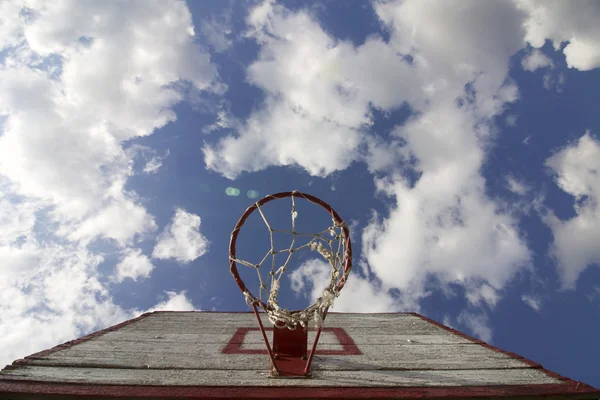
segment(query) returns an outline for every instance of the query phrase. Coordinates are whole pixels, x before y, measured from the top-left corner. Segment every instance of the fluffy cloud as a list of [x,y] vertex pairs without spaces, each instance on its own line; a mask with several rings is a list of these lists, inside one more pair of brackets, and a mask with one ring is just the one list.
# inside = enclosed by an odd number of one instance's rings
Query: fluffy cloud
[[552,230],[554,241],[552,252],[556,258],[558,270],[564,288],[574,288],[579,275],[589,266],[593,264],[600,264],[600,249],[597,244],[597,239],[600,235],[600,180],[598,176],[600,169],[600,141],[591,136],[590,132],[586,132],[579,140],[563,149],[547,159],[546,164],[556,176],[556,181],[560,188],[574,197],[575,203],[574,207],[576,215],[572,218],[567,220],[561,220],[551,212],[544,219]]
[[148,278],[154,267],[148,257],[142,253],[141,249],[128,249],[124,251],[121,261],[116,265],[115,269],[114,280],[117,282],[121,282],[127,278],[131,278],[135,281],[139,278]]
[[257,171],[271,166],[299,165],[312,175],[323,176],[345,168],[354,160],[361,158],[361,146],[367,146],[374,138],[364,134],[371,123],[371,108],[392,109],[408,101],[418,102],[421,89],[410,76],[412,69],[408,61],[378,38],[369,39],[359,47],[333,39],[305,12],[291,13],[281,6],[266,2],[252,10],[248,19],[251,34],[261,45],[258,60],[248,67],[248,80],[268,94],[262,107],[252,114],[237,134],[225,137],[216,144],[205,146],[204,151],[206,166],[232,179],[244,171]]
[[526,24],[527,31],[526,40],[533,46],[539,48],[543,46],[546,40],[551,40],[556,50],[560,50],[564,42],[570,42],[562,49],[569,67],[584,71],[600,67],[600,26],[597,22],[600,18],[600,3],[594,0],[588,0],[578,1],[575,8],[571,2],[562,0],[517,0],[518,5],[529,14]]
[[[267,93],[265,103],[235,133],[203,148],[206,166],[232,179],[245,171],[256,171],[272,166],[299,165],[311,174],[322,176],[346,168],[353,160],[365,160],[372,172],[387,169],[404,159],[398,150],[398,142],[382,143],[380,138],[370,133],[371,107],[389,111],[407,103],[416,111],[423,110],[431,99],[447,96],[446,101],[453,101],[470,81],[476,92],[477,111],[490,117],[500,112],[503,102],[516,100],[516,91],[510,84],[499,90],[507,78],[508,58],[524,45],[526,13],[510,3],[485,4],[471,1],[464,7],[416,2],[395,2],[375,3],[377,14],[393,32],[391,46],[376,37],[369,38],[363,45],[356,47],[350,43],[333,39],[305,12],[291,12],[266,0],[251,11],[248,19],[249,33],[261,46],[258,60],[248,67],[249,81]],[[464,23],[473,20],[483,21],[476,25]]]
[[147,162],[147,163],[144,167],[143,171],[148,174],[152,174],[158,172],[158,171],[162,165],[162,159],[159,157],[155,156]]
[[565,78],[563,73],[557,73],[549,72],[543,75],[543,85],[545,89],[549,90],[555,90],[560,93],[563,92],[565,84]]
[[[28,19],[23,19],[18,8],[12,18],[22,22],[22,37],[15,39],[23,43],[21,47],[9,50],[4,67],[0,69],[0,113],[6,116],[3,135],[0,139],[0,173],[12,180],[21,194],[46,200],[57,206],[57,213],[66,219],[80,220],[105,208],[104,215],[117,215],[109,209],[120,203],[126,210],[131,196],[122,189],[131,171],[131,159],[121,147],[121,141],[149,134],[176,118],[171,108],[184,97],[169,84],[186,79],[199,89],[222,90],[216,80],[216,71],[208,56],[194,45],[190,13],[182,2],[147,2],[141,8],[132,3],[118,2],[96,4],[76,2],[45,3],[28,10]],[[61,57],[58,76],[53,70],[34,67],[27,63],[29,52],[49,64],[57,54]]]
[[225,129],[231,127],[230,125],[236,124],[236,121],[232,121],[228,115],[228,114],[224,109],[220,109],[217,113],[217,116],[215,122],[202,128],[202,132],[208,134],[214,131],[221,129]]
[[[4,365],[27,355],[137,316],[141,311],[124,309],[115,303],[103,283],[97,267],[104,259],[79,243],[65,244],[55,240],[46,232],[39,234],[34,231],[34,226],[44,222],[37,217],[41,210],[30,202],[13,203],[3,195],[0,199],[0,258],[3,264],[0,273],[0,364]],[[151,265],[146,257],[137,250],[126,250],[123,258],[117,267],[116,276],[120,278],[148,275]],[[168,299],[158,304],[153,309],[175,309],[186,310],[194,308],[183,294],[168,294]],[[36,334],[44,331],[44,335]]]
[[195,214],[189,213],[182,209],[177,209],[170,224],[165,228],[158,238],[152,254],[153,258],[164,259],[174,259],[181,263],[189,263],[207,252],[210,243],[200,232],[200,228],[201,218]]
[[530,71],[534,71],[541,68],[552,67],[553,64],[552,60],[545,55],[538,49],[534,49],[534,50],[523,58],[521,62],[523,69]]
[[530,187],[524,182],[518,179],[513,176],[508,176],[506,179],[506,185],[507,189],[514,193],[519,195],[524,196],[530,191]]
[[0,351],[0,363],[5,364],[15,359],[79,336],[90,331],[114,324],[133,316],[131,312],[126,311],[115,305],[105,289],[98,279],[96,269],[102,258],[92,254],[84,248],[74,246],[44,245],[38,243],[29,237],[25,242],[15,246],[0,245],[0,257],[3,263],[0,273],[0,339],[3,344]]
[[22,35],[23,26],[22,22],[22,18],[20,18],[20,13],[22,5],[15,1],[11,2],[6,1],[1,3],[0,4],[0,51],[18,44]]
[[[435,274],[444,282],[470,283],[471,279],[487,281],[492,288],[501,289],[518,269],[529,262],[529,252],[524,242],[520,239],[517,229],[517,221],[505,214],[483,194],[483,181],[474,177],[463,182],[455,180],[461,173],[450,168],[436,173],[425,173],[412,189],[401,181],[378,183],[378,188],[396,199],[389,218],[371,223],[363,233],[363,252],[372,269],[387,287],[395,287],[404,290],[419,287],[423,288],[429,274]],[[403,268],[389,268],[399,265]]]
[[192,303],[187,297],[184,290],[179,293],[170,291],[166,291],[167,299],[148,310],[145,312],[158,311],[193,311],[196,309]]
[[[384,290],[375,282],[371,282],[361,276],[357,273],[352,273],[352,276],[342,290],[339,298],[335,300],[332,310],[339,312],[382,312],[399,311],[400,302],[396,299],[388,292]],[[313,259],[304,263],[290,274],[290,278],[292,290],[298,295],[304,295],[312,303],[322,296],[323,291],[330,281],[331,271],[331,266],[325,261],[318,259]],[[413,308],[409,311],[418,311],[418,308]]]
[[485,314],[468,312],[462,311],[458,318],[458,322],[466,326],[473,332],[474,336],[485,342],[491,342],[492,338],[492,328],[491,330],[488,317]]
[[130,201],[112,202],[86,219],[72,232],[67,234],[67,237],[72,240],[84,240],[99,237],[113,239],[123,246],[126,243],[137,234],[155,230],[156,226],[152,217],[151,218],[143,207]]
[[[185,98],[176,88],[184,81],[199,91],[221,93],[225,88],[218,80],[216,70],[207,53],[195,44],[191,16],[184,1],[111,2],[89,3],[75,1],[47,2],[0,2],[0,42],[3,52],[0,68],[0,219],[0,339],[0,363],[7,363],[14,359],[134,316],[137,310],[124,310],[113,301],[97,270],[104,257],[87,246],[97,239],[107,239],[105,250],[120,250],[156,230],[154,219],[139,202],[138,195],[124,188],[133,172],[134,153],[124,150],[123,142],[150,134],[176,118],[173,107]],[[117,279],[148,275],[151,265],[138,250],[126,250],[117,270]],[[182,294],[175,294],[158,306],[190,308]]]
[[509,2],[479,2],[471,0],[465,2],[459,7],[451,3],[438,3],[434,1],[396,1],[377,3],[375,7],[377,14],[393,33],[391,41],[402,53],[413,55],[415,62],[435,78],[430,81],[434,86],[445,87],[452,84],[451,75],[456,74],[486,74],[486,80],[479,83],[477,89],[479,94],[488,84],[491,91],[486,90],[484,98],[490,96],[505,79],[508,66],[508,58],[523,45],[524,30],[522,26],[526,15]]
[[471,305],[477,305],[486,304],[493,308],[498,302],[500,297],[497,290],[491,286],[485,283],[481,284],[477,284],[473,285],[472,283],[469,285],[473,287],[467,289],[467,299]]
[[541,308],[541,301],[539,298],[532,295],[523,295],[522,297],[522,301],[536,311],[539,312]]
[[204,19],[201,24],[200,29],[201,33],[206,39],[209,45],[218,53],[228,50],[232,44],[232,37],[233,37],[231,20],[232,14],[232,10],[228,9],[216,17],[209,19]]
[[[523,46],[525,13],[510,3],[465,2],[463,7],[418,1],[376,3],[376,13],[391,31],[390,44],[400,52],[413,56],[414,78],[423,82],[425,105],[403,125],[396,128],[393,135],[405,144],[400,150],[414,160],[418,179],[414,182],[396,172],[376,181],[377,190],[390,197],[393,203],[387,218],[375,217],[363,232],[363,254],[371,271],[381,282],[383,290],[400,289],[402,304],[414,304],[427,295],[426,284],[433,276],[442,289],[450,283],[463,284],[470,307],[495,306],[499,300],[501,290],[515,273],[530,261],[529,251],[517,228],[518,221],[485,193],[485,180],[480,171],[495,130],[491,118],[501,115],[506,105],[518,99],[518,89],[507,79],[510,57]],[[484,312],[474,311],[463,314],[458,321],[486,339],[491,337]],[[478,24],[464,23],[476,20]]]

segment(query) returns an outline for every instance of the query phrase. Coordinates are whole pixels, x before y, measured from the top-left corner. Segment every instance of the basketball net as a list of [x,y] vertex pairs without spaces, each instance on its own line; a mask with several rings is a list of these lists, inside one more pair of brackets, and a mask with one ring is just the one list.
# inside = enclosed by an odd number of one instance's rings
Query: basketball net
[[[254,263],[238,258],[230,250],[230,263],[236,263],[256,270],[259,282],[259,297],[254,296],[245,286],[241,289],[249,306],[256,305],[268,314],[270,322],[276,327],[281,328],[296,329],[298,325],[305,328],[312,320],[317,328],[323,325],[323,318],[338,296],[351,270],[351,248],[348,229],[345,223],[329,205],[312,196],[295,191],[268,196],[249,207],[232,233],[232,241],[236,238],[238,232],[248,215],[254,211],[258,211],[269,232],[270,248],[259,263]],[[291,311],[280,306],[278,300],[282,277],[288,272],[288,267],[293,255],[300,251],[315,251],[328,262],[331,268],[328,284],[319,298],[304,310],[296,311]],[[331,225],[317,233],[296,232],[296,220],[300,217],[296,209],[296,197],[305,199],[326,209],[331,215]],[[291,230],[273,229],[261,207],[269,201],[290,196],[291,202]],[[292,234],[292,239],[289,248],[277,250],[274,245],[274,238],[275,234]],[[282,265],[276,264],[275,257],[279,254],[287,254]],[[299,237],[310,238],[308,243],[295,247]],[[236,266],[235,274],[232,266],[232,273],[237,282],[239,277]]]

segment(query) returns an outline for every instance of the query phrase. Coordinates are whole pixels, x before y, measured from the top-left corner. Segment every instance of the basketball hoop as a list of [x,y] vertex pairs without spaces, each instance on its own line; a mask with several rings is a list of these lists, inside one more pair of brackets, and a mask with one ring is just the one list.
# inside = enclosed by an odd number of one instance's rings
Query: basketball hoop
[[[258,201],[248,208],[240,218],[231,234],[229,256],[231,273],[246,299],[247,304],[253,307],[272,363],[272,376],[302,376],[306,377],[311,375],[310,365],[318,342],[323,324],[328,311],[344,286],[352,268],[352,250],[349,230],[346,224],[329,204],[313,196],[296,191],[269,195]],[[303,250],[313,250],[326,259],[331,267],[330,281],[320,298],[303,310],[290,311],[279,306],[278,299],[281,278],[285,273],[293,254]],[[258,211],[268,230],[271,247],[259,263],[253,263],[236,257],[236,243],[240,230],[248,218],[254,211]],[[316,233],[304,233],[296,231],[295,222],[299,216],[296,210],[296,199],[303,199],[322,207],[329,213],[332,219],[331,226]],[[291,198],[291,230],[273,229],[261,208],[271,200]],[[259,296],[257,297],[248,289],[239,274],[237,263],[257,271],[259,282]],[[267,314],[274,327],[273,352],[270,346],[259,314],[258,307]],[[274,236],[278,233],[293,234],[289,249],[279,250],[274,248]],[[311,320],[318,328],[310,354],[307,354],[307,331]],[[284,263],[276,268],[275,254],[288,253]],[[311,237],[308,243],[294,248],[297,237]],[[261,267],[266,268],[268,258],[271,256],[270,271],[265,279],[261,274]]]

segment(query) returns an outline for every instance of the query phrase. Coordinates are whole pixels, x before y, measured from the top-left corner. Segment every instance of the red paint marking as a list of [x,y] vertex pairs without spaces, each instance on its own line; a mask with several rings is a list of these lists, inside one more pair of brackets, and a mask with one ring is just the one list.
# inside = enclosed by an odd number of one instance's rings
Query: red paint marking
[[[463,333],[417,313],[408,313],[418,317],[430,323],[457,335],[474,342],[484,347],[500,353],[502,353],[514,359],[517,359],[529,365],[533,368],[541,371],[551,377],[565,382],[566,383],[574,385],[576,391],[578,390],[577,387],[585,387],[597,390],[591,386],[582,383],[581,386],[576,385],[580,382],[573,381],[573,380],[546,369],[540,364],[515,353],[506,351]],[[528,386],[537,387],[541,385],[525,385]]]
[[[325,350],[317,349],[316,354],[325,355],[358,355],[362,354],[360,350],[356,345],[353,340],[343,328],[323,328],[323,332],[330,332],[334,334],[338,340],[339,344],[342,346],[342,350]],[[259,331],[259,328],[238,328],[226,346],[223,348],[222,353],[227,354],[263,354],[267,352],[267,349],[243,349],[242,347],[247,333],[251,331]],[[273,328],[266,328],[265,330],[273,331]]]
[[90,334],[77,339],[66,342],[49,349],[44,350],[25,357],[26,358],[13,361],[13,365],[29,365],[31,360],[45,357],[52,353],[62,350],[68,349],[73,346],[98,337],[110,332],[113,332],[133,323],[141,320],[153,313],[151,312],[145,313],[137,317],[123,322],[105,329]]
[[296,399],[331,398],[345,399],[394,398],[411,399],[434,398],[438,399],[508,397],[535,396],[566,396],[579,399],[594,399],[600,395],[600,391],[583,385],[577,389],[575,384],[512,385],[466,387],[400,387],[388,388],[366,387],[257,387],[253,386],[241,387],[222,386],[188,387],[105,385],[73,384],[56,384],[36,382],[27,383],[20,381],[0,381],[0,396],[26,394],[34,393],[38,395],[57,396],[100,396],[118,398],[202,399],[211,398],[277,398],[292,397]]

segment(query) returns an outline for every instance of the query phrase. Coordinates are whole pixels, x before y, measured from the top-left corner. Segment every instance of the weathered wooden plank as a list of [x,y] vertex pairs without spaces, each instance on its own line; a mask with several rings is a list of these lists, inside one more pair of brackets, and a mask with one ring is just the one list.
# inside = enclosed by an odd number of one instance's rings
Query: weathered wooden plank
[[33,380],[45,382],[60,382],[135,385],[222,386],[336,386],[340,387],[357,386],[390,386],[394,385],[411,386],[444,386],[542,384],[561,383],[557,380],[538,370],[532,369],[500,370],[458,370],[436,371],[316,371],[312,380],[297,380],[269,379],[267,371],[251,370],[228,371],[224,370],[167,370],[147,369],[143,370],[84,368],[37,367],[32,366],[5,371],[2,375],[9,379],[26,380]]
[[[183,320],[187,321],[191,320],[212,321],[216,323],[221,323],[225,321],[250,322],[256,322],[254,313],[250,312],[233,313],[219,312],[157,312],[146,316],[143,320],[158,319],[169,320],[174,321]],[[327,320],[361,321],[364,322],[373,320],[377,321],[382,320],[398,320],[402,319],[409,320],[423,320],[420,318],[411,314],[383,313],[384,314],[338,313],[330,312],[327,317]],[[267,314],[261,313],[262,322],[268,322]]]
[[[229,333],[223,334],[165,334],[126,332],[111,332],[91,340],[98,342],[128,342],[132,341],[141,342],[154,343],[158,342],[169,343],[221,344],[225,345],[231,340],[236,330],[232,329]],[[256,330],[247,333],[244,337],[244,344],[260,344],[265,345],[260,331]],[[331,332],[326,331],[322,333],[319,343],[339,344],[338,338]],[[315,332],[308,333],[308,337],[310,344],[314,340]],[[272,332],[268,332],[267,338],[272,339]]]
[[[211,352],[222,350],[232,339],[232,335],[219,335],[217,341],[214,337],[200,338],[187,337],[185,341],[172,337],[171,340],[164,340],[159,336],[155,336],[150,339],[142,340],[132,335],[129,340],[107,340],[101,337],[78,344],[73,348],[79,351],[86,350],[108,352],[165,352],[186,353],[194,349],[206,348]],[[397,350],[402,346],[412,346],[420,344],[434,344],[438,345],[449,344],[469,344],[475,346],[475,344],[465,339],[461,342],[444,340],[448,338],[452,339],[456,337],[450,336],[446,337],[442,336],[438,337],[431,335],[398,336],[384,335],[374,338],[369,335],[353,338],[356,345],[361,347],[366,345],[368,348],[379,345],[387,347],[392,346]],[[342,350],[343,346],[332,332],[324,332],[320,339],[318,349],[323,350]],[[253,331],[246,334],[240,348],[266,349],[260,332]],[[307,344],[312,345],[314,338],[314,333],[312,333]],[[268,340],[272,343],[272,339]]]
[[[357,334],[355,330],[346,331],[355,344],[360,345],[366,344],[371,345],[392,345],[397,346],[423,344],[473,344],[474,342],[457,335],[448,334],[434,335],[406,335],[382,334],[363,333]],[[333,333],[325,331],[321,335],[319,342],[319,346],[322,344],[339,344],[339,341]],[[264,343],[261,335],[259,331],[252,331],[246,334],[245,343]],[[315,332],[309,332],[308,343],[312,344],[315,336]],[[268,335],[270,340],[271,335]]]
[[[87,355],[87,353],[109,354],[130,353],[154,353],[161,354],[165,353],[182,354],[195,354],[199,356],[212,356],[217,355],[221,356],[221,351],[225,346],[225,344],[215,343],[199,343],[190,342],[186,343],[166,342],[150,342],[141,341],[137,342],[133,341],[126,342],[122,341],[109,342],[103,341],[86,341],[72,348],[73,351],[69,350],[65,350],[60,353],[65,354],[78,354]],[[321,350],[341,350],[343,346],[338,343],[324,343],[318,347]],[[245,349],[249,348],[267,351],[265,345],[258,342],[248,345],[244,344],[240,348]]]
[[395,346],[424,344],[475,344],[471,341],[458,335],[446,334],[433,335],[421,334],[401,334],[397,335],[389,334],[356,334],[352,329],[349,334],[356,344],[389,345]]
[[[209,335],[232,334],[239,328],[258,328],[257,324],[252,324],[236,326],[194,326],[190,324],[180,324],[176,325],[162,324],[158,324],[151,325],[128,326],[117,332],[124,334],[138,334],[150,336],[157,336],[173,334],[205,334]],[[412,326],[404,325],[373,328],[374,327],[367,327],[355,328],[349,325],[338,325],[328,324],[327,327],[338,328],[342,328],[349,334],[353,336],[361,334],[368,335],[443,335],[458,336],[432,325],[428,325]]]
[[[131,342],[129,341],[152,343],[160,342],[165,343],[194,343],[199,345],[208,344],[226,344],[231,340],[235,330],[231,329],[228,333],[209,334],[175,333],[143,333],[131,331],[127,332],[119,331],[111,332],[93,339],[93,341],[112,342]],[[368,330],[352,330],[348,333],[356,344],[374,344],[397,345],[471,343],[468,339],[448,333],[443,333],[435,335],[416,335],[373,334]],[[260,331],[254,330],[247,333],[244,338],[244,346],[257,344],[265,347]],[[337,338],[331,331],[323,331],[319,343],[323,344],[340,345]],[[308,339],[309,345],[314,341],[315,331],[310,331]],[[268,332],[267,338],[272,341],[272,333]]]
[[125,342],[132,341],[140,341],[152,343],[157,342],[188,343],[227,343],[231,338],[235,330],[228,329],[228,332],[224,333],[156,333],[150,332],[120,331],[110,332],[91,340],[98,341],[117,342],[121,341]]
[[[155,314],[120,329],[124,332],[139,332],[150,333],[154,332],[161,333],[225,333],[229,330],[244,327],[257,327],[256,321],[248,318],[241,318],[237,317],[229,319],[225,316],[221,319],[215,319],[213,315],[221,314],[210,314],[211,318],[203,319],[191,314],[194,318],[187,319],[183,318],[170,318],[165,316],[170,314]],[[340,327],[346,329],[358,329],[367,331],[372,334],[450,334],[445,330],[416,317],[410,316],[391,318],[385,314],[381,314],[386,317],[374,317],[361,319],[353,317],[346,319],[340,317],[327,319],[325,327]],[[264,326],[272,326],[266,321]]]
[[[128,346],[104,347],[100,344],[89,341],[33,361],[39,365],[75,365],[79,366],[100,365],[125,368],[141,368],[147,365],[158,368],[171,368],[218,369],[225,368],[250,369],[254,368],[263,369],[262,361],[267,361],[266,355],[222,354],[220,345],[204,346],[185,345],[173,346],[166,344],[128,343]],[[520,368],[529,367],[525,363],[501,353],[493,351],[478,345],[468,344],[448,344],[438,345],[425,345],[390,346],[382,345],[359,345],[362,355],[324,355],[315,357],[316,368],[339,369],[378,369],[382,368],[403,369],[479,369]],[[329,348],[325,344],[322,349]]]
[[[243,324],[251,326],[256,325],[256,320],[253,313],[154,313],[135,323],[140,324],[151,323],[155,321],[159,321],[173,323],[203,323],[207,325],[238,325]],[[427,322],[413,315],[399,314],[329,314],[326,319],[326,323],[346,323],[357,327],[364,326],[374,326],[382,323],[391,322],[402,324],[410,323],[414,322],[427,324]],[[265,314],[261,314],[261,318],[264,324],[269,324],[268,318]]]

